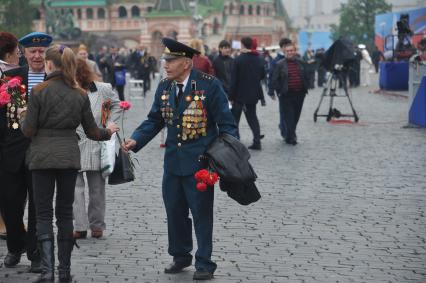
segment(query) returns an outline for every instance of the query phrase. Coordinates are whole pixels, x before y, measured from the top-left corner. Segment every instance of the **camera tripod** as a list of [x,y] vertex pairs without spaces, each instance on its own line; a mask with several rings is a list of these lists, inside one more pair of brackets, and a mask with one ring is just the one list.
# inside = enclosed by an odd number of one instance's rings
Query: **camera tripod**
[[[324,88],[317,108],[314,113],[314,122],[317,122],[317,117],[326,117],[326,121],[329,122],[332,117],[338,118],[343,117],[354,117],[354,121],[358,122],[359,118],[354,108],[351,100],[348,94],[348,90],[346,80],[343,76],[341,72],[333,71],[329,76],[327,80],[326,84]],[[335,108],[333,108],[334,98],[338,97],[346,97],[348,100],[353,114],[343,114]],[[327,114],[318,114],[319,110],[325,96],[330,96],[329,105],[329,110]],[[341,81],[343,90],[344,90],[344,95],[337,95],[336,91],[339,81]]]

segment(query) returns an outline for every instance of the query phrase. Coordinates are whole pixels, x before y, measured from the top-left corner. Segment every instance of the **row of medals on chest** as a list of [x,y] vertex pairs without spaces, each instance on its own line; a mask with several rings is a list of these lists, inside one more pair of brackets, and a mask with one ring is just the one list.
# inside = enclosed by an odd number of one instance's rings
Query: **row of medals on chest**
[[9,121],[8,126],[9,128],[18,129],[19,127],[18,119],[16,111],[17,109],[17,107],[11,103],[9,103],[7,104],[7,108],[6,117],[7,117]]
[[[204,108],[202,102],[205,98],[202,92],[200,97],[199,95],[199,91],[194,91],[195,95],[188,95],[184,98],[186,102],[191,102],[188,106],[183,113],[181,127],[182,125],[182,134],[181,136],[182,140],[192,139],[196,139],[202,136],[206,136],[207,116]],[[163,103],[163,107],[161,108],[162,116],[169,124],[172,124],[173,110],[170,106],[168,93],[164,92],[161,98]]]

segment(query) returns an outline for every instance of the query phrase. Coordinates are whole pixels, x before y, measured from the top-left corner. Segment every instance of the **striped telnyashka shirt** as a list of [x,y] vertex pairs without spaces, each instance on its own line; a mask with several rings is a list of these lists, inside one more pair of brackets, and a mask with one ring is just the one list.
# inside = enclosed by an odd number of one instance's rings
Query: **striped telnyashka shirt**
[[33,87],[38,84],[44,81],[45,76],[45,72],[35,72],[29,71],[28,74],[28,93],[30,93],[32,88]]

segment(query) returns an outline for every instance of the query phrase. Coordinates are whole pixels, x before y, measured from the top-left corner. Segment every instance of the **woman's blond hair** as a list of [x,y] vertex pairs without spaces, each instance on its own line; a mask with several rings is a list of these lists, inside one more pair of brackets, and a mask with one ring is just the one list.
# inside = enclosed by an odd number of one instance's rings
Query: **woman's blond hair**
[[79,88],[78,84],[76,81],[76,76],[77,64],[76,57],[73,51],[69,48],[63,45],[53,45],[46,50],[45,61],[51,61],[55,66],[55,67],[61,71],[64,80],[67,85],[72,88]]
[[192,39],[189,44],[190,47],[200,52],[202,54],[200,55],[205,55],[205,51],[203,43],[204,42],[200,39]]

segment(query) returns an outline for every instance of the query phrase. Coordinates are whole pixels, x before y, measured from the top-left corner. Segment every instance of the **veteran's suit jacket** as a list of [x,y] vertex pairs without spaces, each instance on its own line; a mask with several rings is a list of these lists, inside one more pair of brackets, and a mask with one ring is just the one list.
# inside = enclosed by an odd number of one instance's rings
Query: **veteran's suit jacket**
[[[23,134],[20,128],[16,129],[9,129],[7,125],[6,109],[7,107],[0,107],[0,169],[9,172],[17,172],[23,165],[25,161],[25,154],[28,148],[30,143],[30,139],[26,138]],[[22,85],[23,83],[28,91],[28,66],[24,66],[4,72],[4,76],[9,76],[11,77],[18,76],[22,77]]]
[[[167,126],[168,133],[166,141],[166,148],[164,160],[164,172],[179,176],[188,176],[193,174],[206,165],[199,161],[199,157],[204,154],[210,143],[215,140],[219,133],[227,133],[233,136],[237,137],[237,128],[234,119],[230,110],[227,98],[219,81],[215,78],[209,75],[193,69],[190,74],[183,96],[180,98],[178,110],[175,104],[176,88],[173,82],[167,79],[163,79],[160,83],[157,89],[152,107],[147,119],[134,131],[131,138],[136,140],[137,144],[133,151],[137,152],[159,133],[164,126]],[[192,89],[192,81],[195,82],[198,93],[203,93],[205,98],[201,99],[203,107],[207,112],[206,135],[193,139],[182,140],[182,131],[183,113],[193,100],[196,95]],[[169,93],[168,97],[168,101],[173,111],[173,116],[170,123],[163,118],[161,111],[163,103],[162,97],[165,93]],[[191,101],[186,101],[187,96],[191,96]]]

